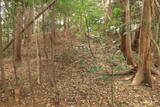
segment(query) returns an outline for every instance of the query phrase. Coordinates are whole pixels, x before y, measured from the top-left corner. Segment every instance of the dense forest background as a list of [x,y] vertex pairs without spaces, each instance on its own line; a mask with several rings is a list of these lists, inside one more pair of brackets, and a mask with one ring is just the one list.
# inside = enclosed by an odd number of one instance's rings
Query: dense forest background
[[130,107],[156,107],[160,106],[160,70],[160,0],[0,0],[0,106],[3,107],[74,107]]

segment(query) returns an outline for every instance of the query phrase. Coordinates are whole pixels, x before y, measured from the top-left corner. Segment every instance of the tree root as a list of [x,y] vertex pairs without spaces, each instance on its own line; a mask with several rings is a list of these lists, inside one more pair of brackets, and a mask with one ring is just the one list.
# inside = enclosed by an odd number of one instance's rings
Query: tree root
[[[109,74],[111,77],[111,75],[115,76],[126,75],[132,74],[136,74],[137,70],[137,66],[132,69],[128,71],[124,71],[118,72],[111,74],[113,73],[108,72],[108,76]],[[155,70],[154,67],[151,69],[151,74],[155,75],[160,76],[160,74],[159,70]]]
[[153,74],[159,76],[160,76],[160,74],[159,70],[156,70],[152,68],[151,70],[151,74]]
[[133,73],[134,75],[136,72],[137,67],[134,67],[134,68],[128,71],[124,71],[113,73],[114,74],[108,73],[108,75],[118,76],[121,75],[128,75]]
[[125,81],[133,80],[134,76],[135,75],[131,75],[127,77],[122,80]]

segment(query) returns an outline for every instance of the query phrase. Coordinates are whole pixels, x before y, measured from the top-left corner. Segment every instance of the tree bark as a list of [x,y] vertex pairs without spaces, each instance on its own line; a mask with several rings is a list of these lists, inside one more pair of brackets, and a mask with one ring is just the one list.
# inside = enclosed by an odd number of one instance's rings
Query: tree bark
[[23,16],[22,11],[23,11],[21,6],[19,7],[17,7],[18,12],[17,13],[15,19],[15,24],[14,39],[14,57],[16,62],[22,61],[21,60],[21,36],[20,32],[22,31],[23,27]]
[[26,30],[29,31],[25,33],[27,33],[26,48],[27,53],[26,57],[26,60],[27,70],[29,83],[31,92],[32,101],[33,107],[35,107],[35,101],[34,92],[32,78],[31,69],[30,62],[31,64],[30,58],[30,54],[31,48],[30,50],[31,44],[30,45],[31,41],[31,38],[30,40],[31,35],[32,31],[31,33],[32,27],[30,27]]
[[152,0],[144,0],[143,3],[143,10],[142,17],[141,21],[142,25],[140,32],[139,51],[139,55],[141,59],[140,64],[139,62],[137,72],[135,76],[135,77],[132,82],[133,85],[137,85],[143,82],[145,82],[152,86],[151,69],[151,39],[152,35],[151,28],[151,22],[152,20],[151,15],[152,17],[151,8]]
[[135,30],[135,32],[134,37],[135,35],[132,45],[132,50],[136,52],[137,54],[138,52],[139,42],[140,28],[139,26],[139,28]]
[[126,19],[125,20],[127,21],[125,21],[127,25],[127,35],[124,36],[126,36],[125,39],[125,44],[126,42],[125,46],[125,50],[127,63],[131,65],[136,66],[133,56],[133,54],[131,44],[131,31],[130,33],[131,28],[130,23],[131,23],[130,10],[130,0],[127,0],[127,4],[125,17]]
[[105,24],[109,24],[107,23],[111,20],[110,19],[112,13],[111,0],[109,0],[108,9],[107,7],[106,13],[107,11],[105,19]]
[[39,85],[41,82],[42,76],[41,65],[42,67],[41,61],[41,57],[40,46],[38,38],[39,34],[38,36],[39,32],[36,37],[36,41],[37,49],[37,67],[38,77],[37,81]]
[[121,50],[123,54],[127,61],[127,64],[131,65],[136,66],[136,64],[134,60],[132,51],[131,42],[131,37],[130,28],[131,30],[130,24],[131,20],[130,15],[130,1],[128,0],[123,0],[119,1],[121,2],[121,8],[124,9],[126,8],[125,12],[123,13],[123,17],[124,16],[122,20],[123,20],[124,23],[126,23],[127,33],[125,36],[124,34],[126,31],[124,27],[122,28],[121,35]]
[[[42,17],[42,28],[43,42],[43,49],[46,61],[46,62],[48,66],[47,67],[47,71],[49,72],[45,72],[46,79],[47,83],[48,81],[51,86],[53,85],[52,82],[51,78],[53,78],[50,76],[53,76],[49,74],[51,74],[50,71],[51,73],[49,66],[49,56],[47,52],[47,45],[50,45],[48,44],[47,44],[47,40],[45,30],[44,24],[45,18],[45,14],[43,14]],[[52,30],[51,32],[54,32],[53,31],[53,27]],[[54,35],[51,33],[52,37]],[[52,49],[51,48],[51,53],[52,53]],[[40,73],[39,76],[40,78]],[[53,22],[52,21],[52,23],[53,23]],[[53,26],[53,25],[52,24],[52,26]],[[39,28],[39,27],[38,26],[38,28]],[[39,30],[38,31],[39,33]],[[52,54],[51,54],[51,55],[52,55]]]
[[[25,10],[25,25],[26,27],[28,23],[30,23],[33,19],[34,18],[34,14],[32,10],[26,7]],[[31,37],[33,33],[33,23],[27,30],[26,28],[25,34],[28,34],[28,39],[31,40]]]
[[51,56],[51,69],[49,73],[50,75],[50,79],[52,83],[51,85],[55,85],[53,86],[57,87],[56,84],[56,70],[54,66],[55,66],[54,63],[54,56],[56,51],[55,50],[53,45],[58,42],[58,38],[56,32],[56,28],[55,21],[56,23],[55,17],[55,13],[53,13],[52,20],[52,29],[50,37],[50,40],[51,44],[50,42]]
[[[3,44],[2,39],[3,35],[2,28],[2,21],[1,12],[0,14],[0,67],[1,75],[2,85],[5,81],[5,75],[3,61],[3,52],[1,52],[3,49]],[[1,4],[0,5],[0,13],[1,11]],[[0,1],[1,2],[1,0]]]
[[[52,41],[54,45],[57,44],[58,44],[59,40],[58,36],[56,34],[56,29],[55,25],[56,27],[55,23],[56,19],[55,18],[55,13],[53,13],[51,17],[51,31]],[[66,28],[65,27],[65,29],[66,29]]]
[[[126,51],[125,47],[126,49],[125,45],[126,47],[126,39],[125,41],[126,37],[127,36],[123,35],[125,32],[125,31],[124,27],[123,27],[120,33],[121,37],[121,47],[120,47],[123,54],[126,59],[126,54],[125,49]],[[126,0],[120,0],[120,6],[122,10],[124,10],[126,6]],[[123,12],[122,18],[122,22],[126,23],[125,22],[125,12]]]

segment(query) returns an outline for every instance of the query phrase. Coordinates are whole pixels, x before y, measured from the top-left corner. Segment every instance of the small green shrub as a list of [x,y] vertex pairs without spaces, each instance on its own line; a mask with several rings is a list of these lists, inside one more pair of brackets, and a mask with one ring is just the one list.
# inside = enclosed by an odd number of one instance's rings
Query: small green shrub
[[105,74],[101,74],[99,77],[100,79],[105,80],[109,78],[109,75]]
[[82,67],[86,65],[86,62],[84,60],[80,60],[82,61],[79,61],[79,65]]
[[97,65],[94,65],[89,67],[88,66],[87,71],[92,73],[99,72],[101,70],[101,66]]

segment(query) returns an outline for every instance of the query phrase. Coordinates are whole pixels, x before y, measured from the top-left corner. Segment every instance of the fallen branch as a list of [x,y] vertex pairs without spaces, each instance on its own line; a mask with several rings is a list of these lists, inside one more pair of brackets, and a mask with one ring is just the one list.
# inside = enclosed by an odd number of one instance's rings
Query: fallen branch
[[[57,0],[52,1],[46,8],[45,8],[37,15],[35,17],[30,23],[28,23],[26,27],[22,29],[22,31],[18,34],[21,34],[25,32],[35,21],[36,20],[45,12],[50,8],[51,8],[51,6],[55,4]],[[14,42],[14,38],[12,38],[10,42],[3,48],[2,52],[3,52]]]

